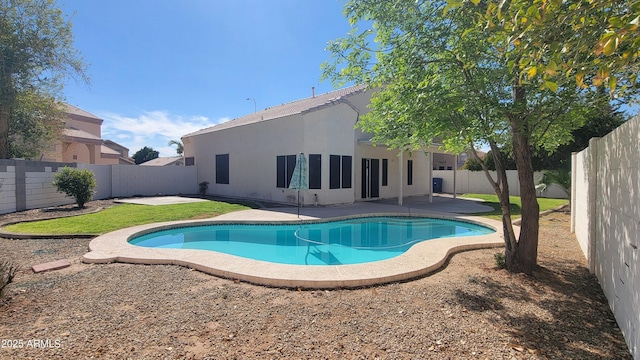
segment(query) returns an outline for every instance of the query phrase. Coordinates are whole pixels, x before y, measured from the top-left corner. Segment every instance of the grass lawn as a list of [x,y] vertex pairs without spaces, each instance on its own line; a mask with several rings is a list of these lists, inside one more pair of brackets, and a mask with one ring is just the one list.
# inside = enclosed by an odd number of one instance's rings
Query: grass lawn
[[[461,198],[474,198],[483,200],[485,204],[493,207],[495,211],[482,213],[472,214],[475,215],[485,217],[497,220],[502,220],[502,213],[497,195],[479,194],[463,194]],[[566,199],[537,198],[540,207],[540,211],[552,210],[570,202]],[[519,217],[521,213],[521,200],[519,196],[510,196],[510,199],[512,219],[515,219]]]
[[248,206],[215,201],[208,201],[182,204],[154,206],[129,204],[120,204],[96,213],[63,218],[13,224],[3,228],[7,231],[18,233],[41,234],[101,234],[127,227],[150,223],[168,221],[208,218],[234,211],[249,209]]

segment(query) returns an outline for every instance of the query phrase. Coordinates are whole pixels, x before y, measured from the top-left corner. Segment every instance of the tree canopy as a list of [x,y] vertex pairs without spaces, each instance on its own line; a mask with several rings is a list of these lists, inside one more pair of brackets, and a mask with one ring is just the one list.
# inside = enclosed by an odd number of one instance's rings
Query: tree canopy
[[[542,79],[542,85],[556,91],[569,78],[575,79],[577,86],[584,88],[606,86],[612,95],[634,99],[638,93],[638,83],[640,47],[640,0],[511,0],[507,1],[489,1],[487,6],[479,6],[475,17],[477,26],[492,34],[490,41],[501,47],[504,52],[512,55],[513,65],[519,67],[527,80]],[[449,7],[463,6],[464,0],[449,0]],[[476,4],[480,4],[478,0],[470,0]]]
[[[475,1],[451,4],[437,0],[414,1],[410,0],[381,1],[375,0],[351,0],[346,3],[344,11],[353,28],[348,36],[328,44],[333,61],[323,64],[324,76],[339,84],[345,82],[365,83],[376,90],[371,100],[370,111],[357,123],[363,130],[373,134],[374,140],[403,150],[422,150],[435,139],[441,140],[445,149],[455,152],[474,149],[479,145],[489,145],[498,174],[495,178],[484,168],[486,174],[500,200],[503,216],[506,266],[510,271],[532,273],[537,264],[538,212],[532,162],[534,148],[550,151],[571,140],[572,131],[582,126],[585,118],[594,108],[605,105],[595,93],[567,80],[554,79],[555,87],[548,78],[529,76],[525,51],[512,51],[515,46],[506,31],[479,25],[484,13],[491,15],[493,3]],[[508,183],[501,153],[506,151],[512,155],[517,167],[522,204],[520,236],[516,236],[511,221]],[[555,35],[542,29],[535,29],[540,42],[552,43]]]
[[150,147],[146,146],[136,152],[132,157],[136,165],[158,158],[159,156],[159,152]]
[[62,91],[65,79],[74,78],[88,82],[83,61],[78,51],[74,48],[70,22],[66,19],[54,1],[46,0],[0,0],[0,159],[15,156],[30,157],[40,152],[51,140],[56,138],[62,128],[62,119],[61,102],[64,98]]

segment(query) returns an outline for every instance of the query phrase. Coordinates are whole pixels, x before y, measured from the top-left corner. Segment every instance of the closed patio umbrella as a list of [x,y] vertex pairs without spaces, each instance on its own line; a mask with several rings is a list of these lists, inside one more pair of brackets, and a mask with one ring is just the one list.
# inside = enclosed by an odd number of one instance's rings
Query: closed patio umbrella
[[289,189],[297,189],[297,212],[298,218],[300,213],[300,189],[308,189],[307,162],[304,153],[301,152],[297,157],[296,163],[289,187]]

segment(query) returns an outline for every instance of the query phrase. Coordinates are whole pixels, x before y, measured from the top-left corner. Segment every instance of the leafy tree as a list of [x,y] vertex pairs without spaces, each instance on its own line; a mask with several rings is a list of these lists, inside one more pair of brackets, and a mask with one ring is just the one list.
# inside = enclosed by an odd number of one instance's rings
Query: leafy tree
[[178,155],[182,155],[184,151],[184,146],[182,142],[174,140],[170,140],[168,144],[169,146],[174,145],[176,145],[176,151]]
[[482,171],[483,169],[482,165],[480,163],[481,160],[471,157],[469,157],[465,162],[461,168],[461,170],[478,171]]
[[581,151],[588,147],[590,139],[596,137],[602,137],[621,125],[626,121],[626,117],[621,113],[615,110],[610,106],[602,106],[602,108],[596,109],[586,117],[584,125],[572,132],[572,141],[566,144],[560,146],[550,154],[543,151],[538,151],[534,156],[534,170],[557,170],[570,171],[571,165],[571,153]]
[[29,92],[23,92],[18,95],[16,103],[10,119],[11,125],[9,131],[9,157],[14,158],[24,158],[28,159],[35,158],[41,154],[43,149],[47,148],[60,138],[64,125],[61,119],[65,116],[61,106],[56,100],[49,98],[44,98],[36,94]]
[[63,192],[69,196],[74,198],[79,208],[84,208],[86,203],[91,200],[95,191],[96,183],[95,177],[92,171],[85,169],[82,170],[68,167],[64,167],[61,171],[55,174],[53,184],[59,192]]
[[53,0],[0,0],[0,158],[9,158],[14,150],[16,156],[36,153],[36,147],[42,146],[56,134],[61,122],[59,106],[54,106],[62,100],[62,90],[65,79],[73,77],[88,81],[80,54],[73,46],[73,39],[70,22],[65,19]]
[[[436,138],[441,138],[445,149],[455,152],[468,151],[474,158],[478,158],[474,148],[484,144],[489,145],[496,168],[496,178],[483,168],[500,201],[505,245],[505,267],[514,272],[532,273],[537,264],[539,212],[533,175],[533,149],[552,150],[569,141],[573,130],[582,126],[587,110],[596,105],[597,97],[575,86],[564,86],[561,91],[554,91],[540,79],[527,79],[523,67],[514,65],[520,61],[494,42],[495,34],[478,27],[476,21],[486,3],[473,4],[467,3],[452,7],[439,0],[414,1],[410,0],[383,1],[373,0],[351,0],[345,4],[345,13],[352,25],[350,35],[329,44],[334,62],[323,64],[324,76],[338,83],[350,81],[365,83],[376,90],[372,98],[369,112],[361,118],[359,125],[363,131],[372,133],[375,141],[384,143],[393,148],[408,150],[424,149]],[[516,236],[511,220],[508,185],[502,155],[504,151],[512,154],[517,167],[522,205],[520,235]],[[358,23],[372,24],[364,30],[359,30]]]
[[[510,1],[490,1],[484,6],[479,6],[476,15],[476,25],[493,34],[489,40],[514,56],[513,68],[518,67],[527,79],[542,79],[542,86],[555,90],[561,88],[567,77],[574,78],[579,87],[598,86],[607,86],[612,94],[633,98],[639,91],[638,83],[640,47],[640,38],[638,28],[640,24],[640,0],[531,0],[512,0]],[[462,4],[463,0],[451,0],[450,5],[455,7]]]
[[132,157],[137,165],[157,158],[159,157],[159,152],[155,150],[152,148],[146,146],[136,152]]

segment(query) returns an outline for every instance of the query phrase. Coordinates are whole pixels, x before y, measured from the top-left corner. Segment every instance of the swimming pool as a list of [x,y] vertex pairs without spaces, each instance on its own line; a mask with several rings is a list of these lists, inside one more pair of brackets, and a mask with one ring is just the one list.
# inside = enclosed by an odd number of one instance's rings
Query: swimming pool
[[250,259],[282,264],[305,265],[344,265],[365,263],[389,259],[404,253],[416,243],[433,239],[482,235],[494,233],[494,230],[484,226],[460,221],[422,217],[377,216],[353,218],[335,221],[275,224],[209,224],[205,226],[180,227],[148,233],[129,239],[130,244],[143,247],[208,250],[242,257]]

